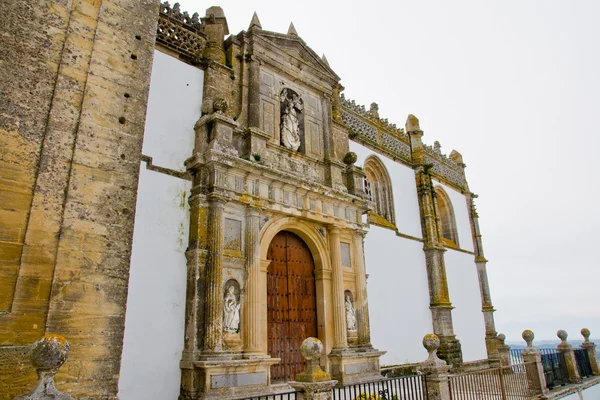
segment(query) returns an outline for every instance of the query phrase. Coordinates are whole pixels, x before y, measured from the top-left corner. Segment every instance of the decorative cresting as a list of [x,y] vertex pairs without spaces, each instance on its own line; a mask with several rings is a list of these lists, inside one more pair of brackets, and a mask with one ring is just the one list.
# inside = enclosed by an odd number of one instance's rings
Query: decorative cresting
[[54,377],[58,370],[67,360],[70,350],[70,346],[67,340],[62,336],[53,334],[49,334],[36,341],[33,345],[30,351],[29,356],[31,363],[36,370],[39,379],[34,389],[27,394],[15,397],[15,400],[42,400],[46,399],[67,400],[74,400],[69,394],[58,391],[54,384]]
[[[363,141],[390,156],[404,161],[410,164],[416,161],[411,158],[411,150],[407,133],[401,128],[379,117],[377,104],[373,103],[368,111],[364,106],[356,104],[354,100],[349,100],[341,93],[340,98],[341,109],[339,113],[341,120],[351,131],[350,138]],[[425,162],[432,164],[432,171],[434,175],[462,189],[466,189],[467,185],[464,173],[465,166],[459,158],[453,156],[459,153],[453,152],[449,157],[441,153],[441,147],[438,142],[434,147],[423,145]]]
[[204,27],[200,20],[198,13],[194,13],[191,18],[187,11],[181,12],[179,3],[175,3],[173,7],[170,6],[169,2],[165,2],[160,5],[160,11],[156,38],[157,42],[186,56],[194,63],[199,63],[202,59],[202,55],[206,42],[206,37],[203,31]]
[[598,365],[598,361],[596,349],[596,344],[592,342],[591,343],[589,339],[590,335],[590,330],[584,327],[581,331],[582,336],[584,337],[584,341],[581,345],[581,348],[586,349],[588,353],[593,374],[596,376],[600,375],[600,368]]

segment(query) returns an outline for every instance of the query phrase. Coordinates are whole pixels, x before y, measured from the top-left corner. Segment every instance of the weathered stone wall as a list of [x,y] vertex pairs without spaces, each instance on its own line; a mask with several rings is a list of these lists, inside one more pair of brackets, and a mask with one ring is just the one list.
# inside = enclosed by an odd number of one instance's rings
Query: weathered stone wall
[[157,0],[18,1],[6,0],[0,10],[0,91],[0,147],[2,152],[0,174],[0,211],[3,223],[0,239],[0,361],[0,399],[10,399],[31,389],[35,381],[32,368],[23,363],[25,347],[47,332],[58,333],[68,338],[72,346],[71,357],[57,377],[57,385],[77,398],[115,398],[121,351],[136,193],[149,80],[156,32]]

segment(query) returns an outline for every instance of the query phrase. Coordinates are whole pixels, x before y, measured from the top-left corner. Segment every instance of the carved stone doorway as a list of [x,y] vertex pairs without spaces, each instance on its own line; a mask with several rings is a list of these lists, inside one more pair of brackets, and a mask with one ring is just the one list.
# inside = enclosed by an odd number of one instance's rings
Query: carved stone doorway
[[317,337],[316,293],[313,257],[307,245],[299,236],[287,231],[281,231],[273,239],[268,250],[267,259],[272,260],[267,270],[267,316],[268,338],[268,354],[274,358],[281,358],[281,363],[271,366],[271,378],[273,382],[283,382],[290,381],[305,368],[304,360],[299,351],[302,341],[309,336]]

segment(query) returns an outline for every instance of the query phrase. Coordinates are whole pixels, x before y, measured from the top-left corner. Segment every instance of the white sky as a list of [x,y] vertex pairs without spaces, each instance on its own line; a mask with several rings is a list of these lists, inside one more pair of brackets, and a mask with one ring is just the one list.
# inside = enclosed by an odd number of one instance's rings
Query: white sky
[[291,20],[300,35],[319,55],[325,53],[330,65],[342,79],[346,97],[366,106],[377,101],[381,116],[402,127],[409,112],[419,117],[426,144],[439,140],[446,155],[454,148],[463,155],[471,190],[481,195],[477,202],[494,305],[497,329],[511,341],[518,340],[523,329],[533,329],[538,339],[555,339],[557,329],[566,329],[572,339],[580,339],[579,330],[585,326],[592,330],[592,337],[600,337],[600,277],[596,235],[600,229],[598,168],[600,97],[600,2],[591,0],[417,1],[222,1],[213,4],[191,0],[181,0],[182,10],[203,14],[210,5],[222,6],[233,34],[246,30],[255,10],[265,30],[286,33]]

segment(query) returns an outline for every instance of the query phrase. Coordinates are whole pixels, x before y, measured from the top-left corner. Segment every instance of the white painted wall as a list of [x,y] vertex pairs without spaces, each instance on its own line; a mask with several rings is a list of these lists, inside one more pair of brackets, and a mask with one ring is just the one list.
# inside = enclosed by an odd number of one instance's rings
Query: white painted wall
[[434,183],[434,186],[441,186],[448,195],[453,207],[457,228],[459,243],[459,247],[464,250],[470,251],[474,251],[471,226],[470,224],[468,204],[466,198],[463,194],[448,186],[438,183]]
[[367,288],[368,292],[371,334],[371,341],[375,348],[387,351],[380,362],[385,365],[420,362],[426,359],[427,354],[421,343],[424,335],[432,332],[432,321],[429,306],[429,299],[425,260],[421,242],[399,237],[391,230],[372,225],[365,239],[365,253],[366,271],[369,275]]
[[155,51],[150,87],[142,154],[153,157],[153,164],[180,171],[186,171],[183,162],[192,155],[194,144],[194,126],[201,115],[202,92],[204,72],[200,69],[189,65],[159,51]]
[[140,175],[134,232],[122,359],[119,383],[119,399],[124,400],[150,400],[177,399],[180,388],[180,372],[179,363],[183,346],[185,315],[186,261],[184,252],[187,246],[189,217],[187,201],[191,187],[191,182],[148,170],[143,162]]
[[[411,168],[393,161],[381,155],[377,155],[387,169],[392,182],[396,224],[399,232],[410,235],[415,237],[422,238],[420,216],[414,170]],[[376,154],[371,150],[357,143],[350,141],[350,150],[356,153],[358,157],[356,165],[363,166],[366,158],[372,154]]]
[[477,272],[473,255],[460,252],[450,249],[444,253],[450,299],[455,308],[452,312],[454,330],[457,337],[461,342],[464,361],[473,361],[487,358],[485,342],[485,329],[483,315],[481,308],[481,299]]

